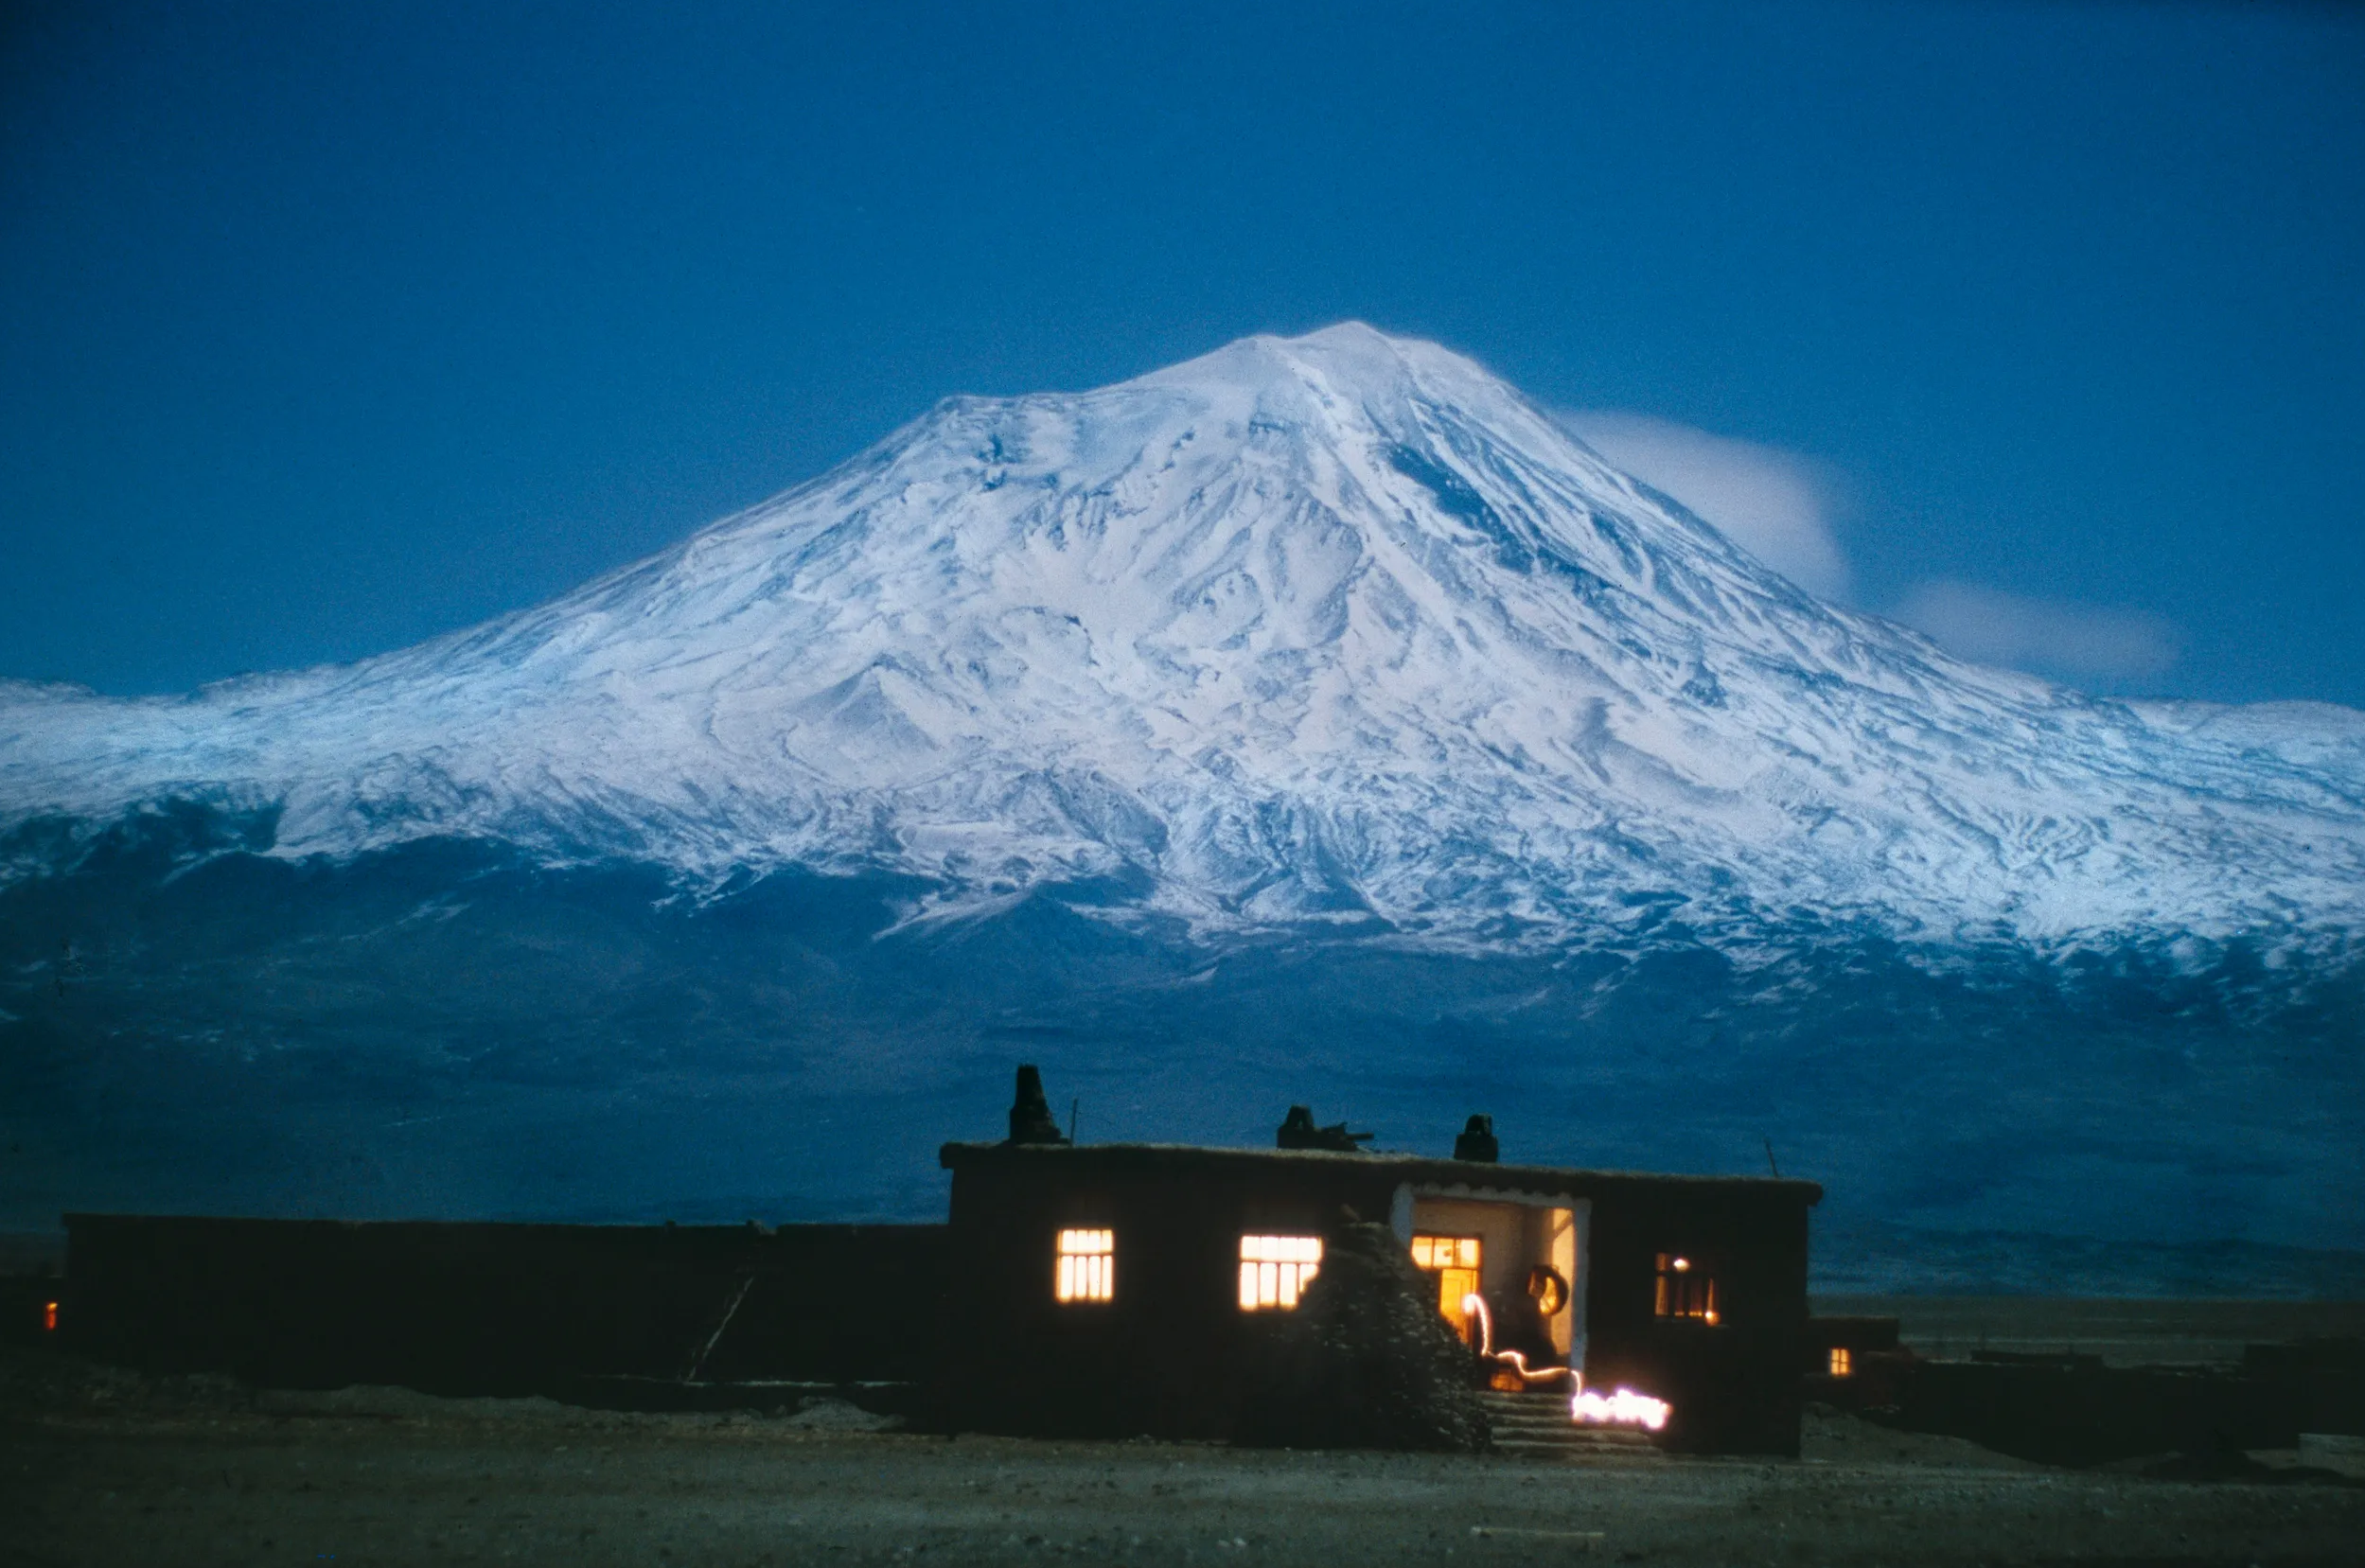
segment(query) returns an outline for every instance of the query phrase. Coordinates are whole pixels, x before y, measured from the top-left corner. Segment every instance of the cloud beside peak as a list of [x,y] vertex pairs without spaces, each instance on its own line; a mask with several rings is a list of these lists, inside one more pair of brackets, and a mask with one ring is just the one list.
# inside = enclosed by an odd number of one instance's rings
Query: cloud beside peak
[[1845,599],[1853,586],[1849,565],[1834,531],[1832,485],[1818,466],[1794,454],[1641,414],[1606,410],[1578,410],[1561,414],[1564,426],[1615,467],[1672,497],[1736,543],[1804,589],[1824,598]]
[[[1612,410],[1578,410],[1560,413],[1562,425],[1614,466],[1678,501],[1750,554],[1812,594],[1844,603],[1855,598],[1854,573],[1837,531],[1839,484],[1826,467],[1796,454],[1642,414]],[[1950,580],[1932,580],[1915,586],[1883,613],[1921,632],[1955,656],[1973,662],[2010,667],[2074,684],[2149,681],[2169,672],[2181,657],[2182,633],[2172,622],[2141,612],[2023,595]]]
[[1890,612],[1892,618],[1921,631],[1958,658],[2079,678],[2141,679],[2159,677],[2174,666],[2180,653],[2180,636],[2172,623],[2142,613],[2018,595],[1956,582],[1937,581],[1919,586]]

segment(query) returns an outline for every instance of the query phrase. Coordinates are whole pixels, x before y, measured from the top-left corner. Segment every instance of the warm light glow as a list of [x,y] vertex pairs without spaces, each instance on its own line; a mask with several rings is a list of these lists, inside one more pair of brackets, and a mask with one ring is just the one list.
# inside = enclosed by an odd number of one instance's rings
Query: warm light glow
[[1572,1399],[1572,1418],[1581,1424],[1639,1426],[1654,1432],[1664,1429],[1672,1412],[1668,1402],[1621,1386],[1607,1396],[1581,1387]]
[[1653,1313],[1656,1317],[1695,1320],[1713,1326],[1721,1321],[1714,1277],[1694,1271],[1692,1260],[1684,1256],[1661,1253],[1655,1255],[1656,1273],[1653,1295]]
[[1513,1349],[1497,1351],[1492,1348],[1491,1313],[1482,1295],[1472,1291],[1464,1296],[1460,1304],[1465,1318],[1475,1324],[1478,1331],[1478,1348],[1480,1356],[1515,1375],[1522,1386],[1531,1383],[1545,1382],[1572,1376],[1572,1368],[1565,1366],[1529,1367],[1523,1352]]
[[60,1303],[54,1300],[44,1303],[43,1325],[44,1331],[56,1331],[59,1322]]
[[1852,1351],[1846,1348],[1833,1347],[1828,1351],[1828,1374],[1834,1377],[1847,1377],[1852,1375]]
[[1244,1235],[1240,1240],[1239,1303],[1243,1311],[1295,1310],[1304,1288],[1315,1277],[1322,1254],[1322,1242],[1319,1237],[1297,1236]]
[[1469,1236],[1416,1235],[1412,1240],[1412,1256],[1416,1266],[1425,1270],[1455,1268],[1475,1269],[1480,1266],[1481,1238]]
[[1417,1267],[1438,1276],[1438,1310],[1467,1343],[1473,1339],[1473,1324],[1460,1303],[1480,1282],[1482,1250],[1481,1238],[1471,1236],[1416,1235],[1412,1240],[1412,1257]]
[[1568,1305],[1568,1295],[1565,1284],[1557,1272],[1540,1264],[1530,1271],[1527,1286],[1528,1295],[1536,1301],[1538,1313],[1547,1318],[1555,1315]]
[[1318,1263],[1323,1254],[1321,1238],[1309,1236],[1242,1236],[1240,1242],[1240,1255],[1243,1260],[1278,1262]]
[[1058,1233],[1055,1298],[1062,1303],[1112,1300],[1114,1292],[1114,1234],[1112,1229],[1063,1229]]

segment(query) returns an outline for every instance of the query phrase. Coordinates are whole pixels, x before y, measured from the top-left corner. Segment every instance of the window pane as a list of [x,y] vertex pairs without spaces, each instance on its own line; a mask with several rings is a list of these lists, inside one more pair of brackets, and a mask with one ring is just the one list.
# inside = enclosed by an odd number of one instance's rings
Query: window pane
[[1240,1240],[1241,1257],[1244,1260],[1282,1262],[1317,1262],[1322,1253],[1322,1242],[1318,1237],[1297,1236],[1244,1235]]
[[1106,1228],[1069,1228],[1057,1232],[1054,1296],[1059,1302],[1113,1300],[1114,1260],[1114,1231]]
[[1306,1284],[1315,1273],[1324,1248],[1320,1237],[1303,1236],[1244,1235],[1240,1238],[1240,1299],[1243,1310],[1295,1309]]
[[1653,1309],[1658,1317],[1700,1321],[1711,1326],[1721,1323],[1715,1279],[1695,1266],[1695,1260],[1682,1255],[1663,1253],[1656,1255],[1657,1270],[1654,1285]]

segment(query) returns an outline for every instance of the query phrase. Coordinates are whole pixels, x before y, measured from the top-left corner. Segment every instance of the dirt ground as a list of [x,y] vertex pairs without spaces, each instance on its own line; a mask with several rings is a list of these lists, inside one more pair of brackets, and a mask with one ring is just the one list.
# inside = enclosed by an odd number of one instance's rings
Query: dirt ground
[[2041,1469],[1951,1439],[1899,1435],[1836,1413],[1810,1417],[1806,1457],[1793,1463],[1610,1456],[1564,1459],[1250,1452],[1166,1442],[1056,1443],[865,1431],[851,1408],[822,1403],[794,1417],[620,1416],[530,1401],[442,1401],[397,1390],[259,1395],[220,1380],[145,1380],[55,1362],[0,1365],[0,1563],[53,1565],[562,1563],[598,1565],[1033,1561],[1355,1564],[1414,1561],[1882,1564],[2094,1562],[2256,1565],[2365,1563],[2365,1486],[2326,1481],[2199,1484]]

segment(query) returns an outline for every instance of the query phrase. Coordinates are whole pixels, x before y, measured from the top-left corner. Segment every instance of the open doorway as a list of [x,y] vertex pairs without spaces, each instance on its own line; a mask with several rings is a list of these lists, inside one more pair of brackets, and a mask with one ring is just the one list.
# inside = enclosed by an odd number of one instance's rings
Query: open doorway
[[1415,1232],[1411,1242],[1413,1260],[1418,1268],[1434,1276],[1438,1285],[1437,1300],[1439,1312],[1467,1344],[1472,1343],[1477,1327],[1468,1308],[1468,1298],[1481,1290],[1484,1237],[1475,1235],[1453,1236]]
[[1562,1380],[1582,1369],[1584,1334],[1583,1244],[1587,1206],[1562,1198],[1489,1193],[1485,1197],[1406,1192],[1398,1205],[1399,1226],[1417,1266],[1435,1279],[1438,1313],[1467,1344],[1494,1352],[1500,1365],[1524,1383]]

